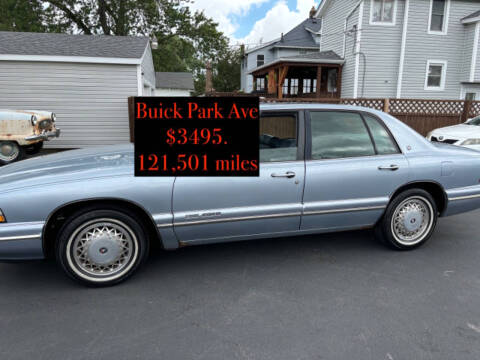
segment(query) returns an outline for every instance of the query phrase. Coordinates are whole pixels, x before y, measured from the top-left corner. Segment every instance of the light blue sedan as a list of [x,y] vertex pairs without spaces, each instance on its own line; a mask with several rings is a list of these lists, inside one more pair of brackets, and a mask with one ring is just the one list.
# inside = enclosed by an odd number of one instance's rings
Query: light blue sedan
[[480,152],[445,144],[433,144],[396,119],[384,113],[370,109],[337,105],[274,104],[261,106],[260,133],[260,150],[261,168],[259,177],[133,177],[133,145],[70,151],[28,160],[0,168],[0,260],[15,260],[55,258],[68,276],[87,285],[102,286],[119,283],[135,272],[147,257],[150,244],[159,242],[167,251],[185,246],[251,239],[280,237],[367,228],[375,228],[376,236],[392,247],[403,250],[412,249],[426,242],[432,235],[438,218],[480,208]]

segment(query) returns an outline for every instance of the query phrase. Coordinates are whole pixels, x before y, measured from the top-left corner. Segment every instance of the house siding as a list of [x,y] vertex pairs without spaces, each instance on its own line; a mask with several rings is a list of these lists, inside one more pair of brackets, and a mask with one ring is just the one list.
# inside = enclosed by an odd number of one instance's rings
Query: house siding
[[[447,35],[440,35],[428,34],[428,20],[430,8],[430,0],[410,1],[408,32],[406,47],[405,66],[402,88],[402,98],[448,99],[458,99],[461,92],[461,80],[464,75],[464,37],[465,25],[461,24],[461,19],[479,8],[478,1],[451,1],[450,8]],[[427,60],[439,60],[448,61],[445,86],[444,91],[429,91],[424,90]]]
[[137,71],[135,65],[32,62],[0,61],[0,108],[47,110],[55,112],[57,116],[57,125],[62,131],[60,138],[48,142],[45,146],[61,148],[77,148],[128,142],[129,138],[128,106],[127,97],[137,95]]
[[[364,5],[360,50],[366,57],[360,56],[360,60],[358,74],[359,78],[358,83],[358,97],[387,97],[391,98],[396,97],[399,65],[401,49],[405,1],[397,1],[395,16],[395,25],[378,25],[370,24],[371,8],[371,0],[365,0]],[[363,73],[366,69],[364,89],[366,89],[362,94],[363,82]]]
[[[343,57],[343,33],[346,15],[351,11],[358,1],[354,0],[335,0],[330,3],[325,11],[322,21],[321,40],[321,51],[327,51],[331,50]],[[358,11],[349,20],[354,20],[356,24],[358,17]],[[349,26],[354,25],[350,21]]]
[[[475,25],[463,25],[460,19],[480,9],[480,2],[473,0],[451,0],[449,9],[448,30],[447,35],[428,34],[430,6],[430,0],[410,0],[408,28],[405,46],[404,68],[400,94],[402,98],[447,99],[458,99],[461,94],[461,81],[468,81],[470,73]],[[363,0],[363,9],[360,51],[366,57],[366,63],[361,55],[359,59],[357,97],[397,97],[397,91],[402,41],[403,24],[405,12],[405,0],[397,0],[394,26],[385,26],[370,24],[371,6],[372,0]],[[345,18],[358,2],[347,0],[332,0],[327,3],[322,15],[322,28],[321,51],[332,50],[343,56],[343,32]],[[355,71],[356,62],[353,36],[346,36],[345,61],[342,82],[342,97],[354,97]],[[441,91],[424,90],[427,60],[441,60],[447,62],[445,89]],[[358,24],[359,8],[351,16],[347,25],[347,30],[352,30],[353,26]],[[475,81],[480,81],[480,54],[475,65]],[[364,92],[362,92],[364,68],[366,68],[365,77]]]
[[[344,31],[345,19],[352,9],[357,5],[358,1],[354,0],[338,0],[330,2],[325,10],[322,21],[322,34],[320,42],[320,51],[327,51],[331,50],[341,56],[344,54],[344,44],[343,46],[344,37],[343,33]],[[341,96],[349,98],[354,96],[355,57],[353,49],[354,43],[353,37],[347,35],[345,50],[345,62],[342,73],[342,87]],[[358,24],[359,14],[359,8],[357,8],[350,17],[347,24],[347,29],[351,29]]]

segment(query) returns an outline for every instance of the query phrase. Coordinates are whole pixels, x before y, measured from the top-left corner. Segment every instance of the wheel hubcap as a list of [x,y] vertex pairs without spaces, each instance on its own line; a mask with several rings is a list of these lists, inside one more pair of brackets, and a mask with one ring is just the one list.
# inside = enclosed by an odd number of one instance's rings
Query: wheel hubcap
[[15,143],[7,142],[2,142],[4,143],[0,143],[0,160],[4,161],[5,162],[9,162],[14,160],[18,157],[19,151],[18,147]]
[[413,245],[423,240],[430,230],[433,224],[433,210],[431,204],[424,197],[412,197],[406,199],[399,205],[397,207],[392,218],[392,232],[397,241],[405,245]]
[[92,222],[85,225],[75,232],[71,239],[70,253],[74,263],[75,271],[80,273],[83,277],[105,278],[119,277],[130,268],[136,255],[137,248],[135,235],[130,228],[121,222],[111,219],[103,219],[105,220]]

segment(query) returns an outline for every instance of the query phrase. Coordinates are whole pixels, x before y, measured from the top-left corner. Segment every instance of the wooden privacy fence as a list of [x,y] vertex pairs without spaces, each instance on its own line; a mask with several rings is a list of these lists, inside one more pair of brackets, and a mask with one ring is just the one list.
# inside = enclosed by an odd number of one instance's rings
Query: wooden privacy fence
[[335,99],[333,98],[322,99],[312,98],[308,99],[304,98],[274,99],[264,98],[261,102],[297,102],[320,103],[333,103],[359,106],[376,109],[386,112],[402,121],[424,136],[433,129],[458,124],[466,121],[468,119],[480,115],[480,101],[446,100],[401,99],[361,98],[354,99],[348,98]]

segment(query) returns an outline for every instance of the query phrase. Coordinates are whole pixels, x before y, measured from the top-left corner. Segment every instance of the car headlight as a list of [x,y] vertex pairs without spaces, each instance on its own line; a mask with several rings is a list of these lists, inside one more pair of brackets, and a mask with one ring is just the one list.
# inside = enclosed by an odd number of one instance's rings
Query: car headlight
[[49,128],[51,124],[51,120],[43,120],[39,123],[39,127],[41,130],[45,130]]
[[480,145],[480,139],[469,139],[465,140],[465,141],[460,144],[462,145]]
[[56,115],[57,114],[53,113],[51,115],[51,119],[54,123],[56,120]]
[[32,115],[31,118],[31,122],[33,126],[35,126],[37,122],[37,117],[34,115]]
[[1,210],[0,211],[0,223],[5,223],[6,221],[6,219]]

